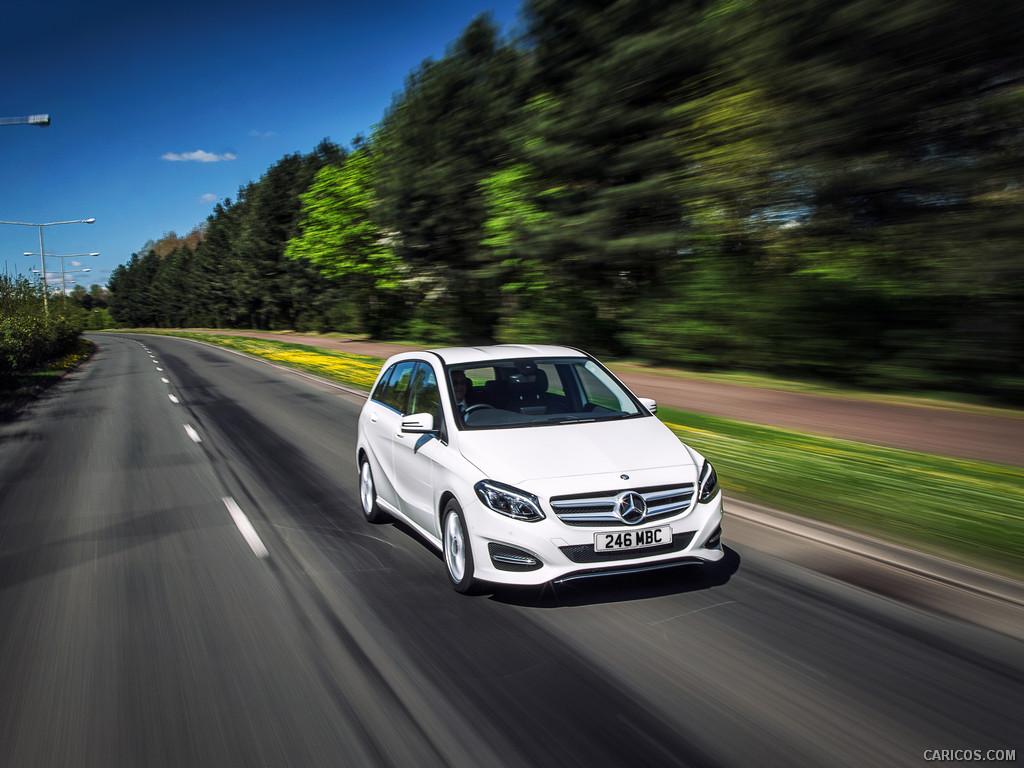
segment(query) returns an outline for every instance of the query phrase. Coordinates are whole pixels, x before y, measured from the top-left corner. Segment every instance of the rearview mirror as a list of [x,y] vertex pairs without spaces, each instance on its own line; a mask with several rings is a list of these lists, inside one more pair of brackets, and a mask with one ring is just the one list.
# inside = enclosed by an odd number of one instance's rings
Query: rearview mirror
[[401,432],[407,434],[432,434],[436,432],[434,425],[434,419],[432,414],[428,413],[421,413],[403,417],[401,424]]
[[651,413],[656,415],[658,409],[656,401],[654,399],[646,398],[638,398],[641,404],[648,409]]

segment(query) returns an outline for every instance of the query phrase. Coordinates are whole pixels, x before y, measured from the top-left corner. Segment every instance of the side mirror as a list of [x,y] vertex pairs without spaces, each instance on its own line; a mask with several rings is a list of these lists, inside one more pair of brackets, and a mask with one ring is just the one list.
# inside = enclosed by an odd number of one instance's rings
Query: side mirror
[[638,398],[641,404],[648,409],[651,413],[656,415],[658,409],[656,401],[654,399],[646,398]]
[[437,432],[434,427],[434,419],[432,414],[428,413],[421,413],[407,416],[402,419],[401,426],[401,432],[407,434],[433,434]]

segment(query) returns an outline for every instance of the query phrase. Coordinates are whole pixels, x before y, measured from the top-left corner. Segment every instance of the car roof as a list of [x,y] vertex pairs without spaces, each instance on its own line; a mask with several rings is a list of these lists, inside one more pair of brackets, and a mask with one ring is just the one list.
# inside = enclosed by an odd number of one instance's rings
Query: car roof
[[[530,345],[503,344],[483,346],[434,348],[424,351],[436,355],[447,365],[458,365],[470,363],[522,358],[569,357],[583,357],[587,354],[575,348],[550,345]],[[424,352],[413,352],[393,357],[394,360],[406,357],[421,357]]]

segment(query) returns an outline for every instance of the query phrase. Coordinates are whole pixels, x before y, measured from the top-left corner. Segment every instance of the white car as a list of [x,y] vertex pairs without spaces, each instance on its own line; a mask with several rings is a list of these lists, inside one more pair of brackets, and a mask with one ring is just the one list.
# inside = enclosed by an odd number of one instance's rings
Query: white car
[[715,470],[700,454],[680,441],[655,415],[655,401],[637,398],[594,358],[576,349],[552,346],[495,346],[438,349],[400,354],[387,359],[359,416],[357,451],[361,507],[368,521],[377,523],[390,515],[407,523],[441,551],[451,585],[461,593],[477,592],[484,583],[526,585],[720,560],[723,556],[721,540],[722,498]]

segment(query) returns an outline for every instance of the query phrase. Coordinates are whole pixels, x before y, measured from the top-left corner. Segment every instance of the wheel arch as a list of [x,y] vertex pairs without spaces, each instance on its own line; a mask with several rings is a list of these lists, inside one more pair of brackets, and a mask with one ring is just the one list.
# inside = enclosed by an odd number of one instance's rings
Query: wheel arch
[[445,509],[451,501],[455,501],[461,510],[463,507],[454,493],[449,490],[445,490],[440,496],[438,502],[437,510],[438,532],[439,536],[443,536],[444,518]]

